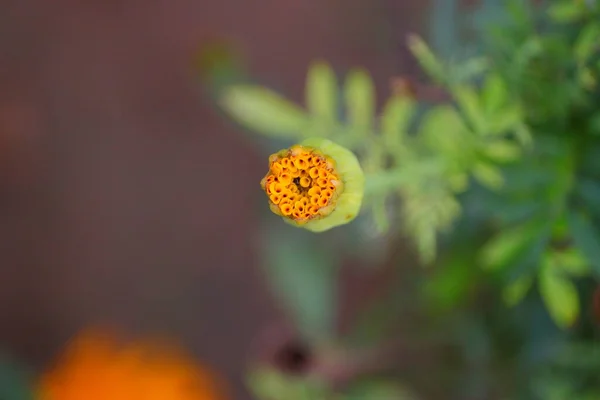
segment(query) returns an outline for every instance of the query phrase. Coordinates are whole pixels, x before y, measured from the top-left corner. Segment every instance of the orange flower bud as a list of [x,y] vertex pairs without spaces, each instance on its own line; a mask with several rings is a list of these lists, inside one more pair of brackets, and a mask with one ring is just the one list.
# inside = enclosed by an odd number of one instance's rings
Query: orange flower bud
[[364,175],[359,163],[354,154],[349,150],[325,139],[309,139],[301,144],[295,145],[289,149],[283,150],[269,157],[269,171],[261,182],[261,186],[268,196],[271,210],[278,215],[282,216],[286,222],[317,232],[323,231],[349,222],[356,217],[360,209],[364,190]]

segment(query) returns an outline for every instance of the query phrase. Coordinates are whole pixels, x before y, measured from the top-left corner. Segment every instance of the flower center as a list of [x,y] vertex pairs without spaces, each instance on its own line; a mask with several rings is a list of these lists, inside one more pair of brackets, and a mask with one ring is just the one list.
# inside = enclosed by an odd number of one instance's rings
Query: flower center
[[329,214],[332,210],[341,189],[342,183],[335,169],[333,161],[312,149],[297,145],[288,150],[285,150],[270,157],[270,167],[269,171],[261,183],[272,204],[282,215],[297,221],[307,221],[311,219]]

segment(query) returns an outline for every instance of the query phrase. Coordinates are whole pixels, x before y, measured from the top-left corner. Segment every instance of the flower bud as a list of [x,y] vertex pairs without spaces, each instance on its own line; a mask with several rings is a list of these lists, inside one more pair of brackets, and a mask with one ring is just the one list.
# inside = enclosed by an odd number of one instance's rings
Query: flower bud
[[321,232],[352,221],[359,214],[364,191],[364,174],[356,156],[349,150],[326,139],[313,138],[269,156],[269,172],[260,183],[267,196],[271,210],[289,223],[316,232]]

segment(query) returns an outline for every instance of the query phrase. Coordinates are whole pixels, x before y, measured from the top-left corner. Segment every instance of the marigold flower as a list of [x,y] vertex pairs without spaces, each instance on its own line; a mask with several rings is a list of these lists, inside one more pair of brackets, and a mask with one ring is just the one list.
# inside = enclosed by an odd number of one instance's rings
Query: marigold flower
[[320,232],[349,222],[356,217],[360,209],[364,191],[364,174],[356,157],[351,151],[328,140],[315,138],[310,139],[274,154],[269,157],[269,171],[260,183],[268,198],[271,210],[276,214],[282,216],[286,222],[308,229],[314,232]]
[[142,342],[124,345],[120,345],[109,335],[92,331],[81,335],[71,342],[55,368],[42,375],[38,388],[37,399],[42,400],[225,400],[220,385],[209,371],[197,365],[179,350],[153,342]]

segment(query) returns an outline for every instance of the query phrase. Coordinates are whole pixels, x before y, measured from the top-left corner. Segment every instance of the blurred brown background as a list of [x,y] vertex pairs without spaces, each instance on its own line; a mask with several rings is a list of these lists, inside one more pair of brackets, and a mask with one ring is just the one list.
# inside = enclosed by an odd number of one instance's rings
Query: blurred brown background
[[248,57],[250,70],[256,78],[301,102],[306,66],[315,58],[327,59],[341,72],[355,65],[368,68],[376,79],[380,94],[385,95],[390,77],[416,70],[402,44],[407,31],[422,31],[422,13],[428,2],[393,0],[97,0],[5,0],[0,2],[0,251],[0,341],[36,366],[43,366],[71,334],[84,324],[106,319],[133,332],[165,332],[175,336],[199,356],[237,383],[236,398],[246,398],[240,381],[250,342],[266,325],[278,318],[278,311],[260,275],[253,246],[257,219],[258,182],[266,164],[257,148],[214,112],[190,66],[194,54],[206,40],[223,37],[240,46]]

